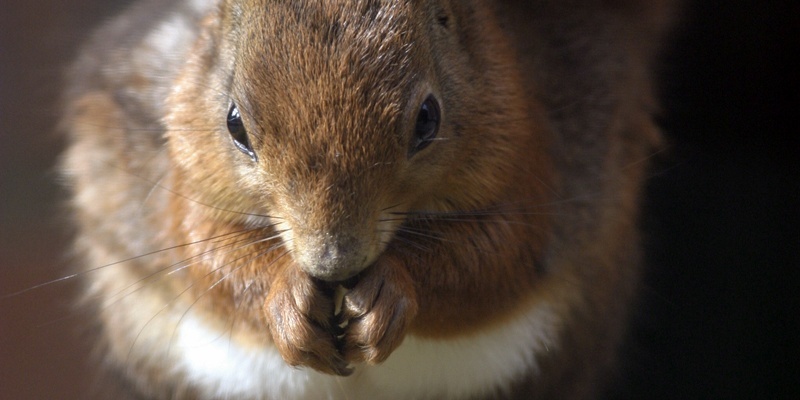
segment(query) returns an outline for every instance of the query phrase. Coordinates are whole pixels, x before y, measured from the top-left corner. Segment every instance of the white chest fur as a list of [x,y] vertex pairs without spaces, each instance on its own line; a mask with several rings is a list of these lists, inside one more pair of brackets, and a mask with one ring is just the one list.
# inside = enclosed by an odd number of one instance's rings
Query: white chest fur
[[197,386],[219,398],[320,399],[344,399],[348,400],[381,398],[402,399],[428,399],[461,398],[507,390],[509,385],[526,373],[537,368],[535,355],[553,348],[557,324],[550,309],[539,304],[509,323],[478,335],[447,341],[427,340],[410,336],[383,364],[376,366],[358,366],[351,377],[337,377],[321,374],[306,368],[293,368],[284,363],[277,351],[271,347],[256,349],[241,347],[229,340],[228,336],[211,330],[199,320],[190,315],[183,320],[172,347],[179,361],[177,366],[186,374],[192,386]]

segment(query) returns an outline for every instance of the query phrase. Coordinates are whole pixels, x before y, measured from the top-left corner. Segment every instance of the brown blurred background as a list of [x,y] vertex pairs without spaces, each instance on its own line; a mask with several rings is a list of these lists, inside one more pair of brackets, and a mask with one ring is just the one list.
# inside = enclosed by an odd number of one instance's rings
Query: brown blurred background
[[81,327],[86,323],[71,310],[71,296],[76,287],[74,279],[9,298],[3,296],[66,275],[68,262],[65,248],[68,230],[59,209],[63,197],[57,185],[58,177],[52,172],[62,144],[54,129],[58,113],[58,100],[63,70],[67,62],[75,53],[77,45],[93,26],[119,6],[120,2],[92,0],[5,0],[0,7],[0,399],[84,399],[91,380],[88,360],[89,346],[79,340]]
[[[800,248],[797,181],[800,177],[797,115],[798,103],[798,65],[790,60],[798,51],[800,15],[796,1],[692,1],[662,65],[665,112],[661,121],[675,149],[654,168],[643,225],[649,238],[647,253],[651,267],[619,384],[609,394],[608,398],[792,398],[798,391],[797,291]],[[86,321],[70,310],[70,299],[76,287],[73,279],[9,297],[4,296],[69,274],[65,247],[69,232],[58,208],[63,196],[52,171],[62,144],[54,129],[62,71],[91,28],[129,1],[75,0],[5,0],[0,7],[0,399],[84,399],[92,380],[89,344],[82,341],[80,331]]]

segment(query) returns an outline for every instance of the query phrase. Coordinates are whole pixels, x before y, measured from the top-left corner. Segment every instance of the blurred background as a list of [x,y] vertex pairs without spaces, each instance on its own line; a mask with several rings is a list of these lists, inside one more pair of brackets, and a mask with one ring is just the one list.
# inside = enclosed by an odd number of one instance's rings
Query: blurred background
[[[648,275],[618,384],[609,392],[608,398],[797,398],[800,363],[798,356],[798,304],[800,257],[799,199],[800,145],[798,138],[798,65],[794,60],[800,48],[800,6],[794,1],[690,1],[661,65],[664,112],[660,120],[673,149],[653,166],[643,224],[647,237]],[[76,283],[70,280],[9,297],[5,296],[66,275],[68,228],[60,209],[64,197],[53,169],[63,143],[55,131],[62,71],[90,30],[129,1],[77,0],[5,0],[0,8],[0,399],[84,399],[93,378],[90,359],[91,345],[80,337],[86,321],[69,310]]]

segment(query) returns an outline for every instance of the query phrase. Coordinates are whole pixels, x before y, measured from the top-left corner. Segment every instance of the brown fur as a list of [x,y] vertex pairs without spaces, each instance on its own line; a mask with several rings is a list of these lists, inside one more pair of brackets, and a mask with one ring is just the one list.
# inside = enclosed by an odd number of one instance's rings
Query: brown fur
[[[87,268],[142,255],[161,248],[180,246],[93,273],[88,288],[106,302],[119,298],[119,303],[98,309],[110,357],[143,392],[164,397],[191,392],[178,377],[168,375],[143,351],[150,328],[168,340],[175,327],[137,327],[127,313],[155,309],[179,315],[191,307],[237,342],[260,346],[271,340],[288,363],[346,376],[352,363],[385,361],[408,334],[439,339],[462,337],[505,323],[532,304],[549,303],[562,315],[561,348],[543,357],[542,374],[519,385],[521,395],[543,394],[561,398],[592,396],[612,362],[638,278],[636,211],[645,162],[659,140],[650,118],[652,107],[648,71],[667,6],[656,1],[405,1],[299,2],[246,0],[225,2],[207,16],[184,11],[192,44],[167,56],[140,38],[129,39],[101,61],[94,55],[116,37],[102,33],[78,63],[68,105],[70,144],[64,164],[75,193],[73,202],[81,232],[76,244],[86,258]],[[441,102],[442,122],[437,141],[411,158],[408,152],[416,111],[429,92]],[[240,109],[258,160],[252,160],[232,146],[224,121],[232,100]],[[119,36],[134,29],[131,21],[146,20],[148,2],[104,30]],[[342,260],[333,272],[317,268],[321,248],[339,248]],[[333,287],[350,276],[342,317],[334,316]],[[142,330],[141,343],[130,344],[129,330]],[[340,319],[350,321],[340,339],[335,332]]]

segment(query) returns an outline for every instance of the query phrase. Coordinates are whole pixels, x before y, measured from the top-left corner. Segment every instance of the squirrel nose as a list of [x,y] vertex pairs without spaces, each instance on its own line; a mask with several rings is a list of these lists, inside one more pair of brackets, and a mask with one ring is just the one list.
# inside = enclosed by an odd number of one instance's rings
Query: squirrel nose
[[361,241],[353,237],[339,237],[327,234],[298,240],[295,236],[295,243],[294,256],[295,260],[303,271],[316,278],[326,281],[343,281],[359,273],[366,267],[368,257],[362,249]]

